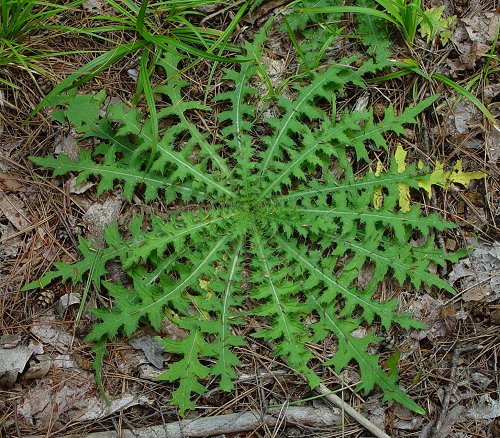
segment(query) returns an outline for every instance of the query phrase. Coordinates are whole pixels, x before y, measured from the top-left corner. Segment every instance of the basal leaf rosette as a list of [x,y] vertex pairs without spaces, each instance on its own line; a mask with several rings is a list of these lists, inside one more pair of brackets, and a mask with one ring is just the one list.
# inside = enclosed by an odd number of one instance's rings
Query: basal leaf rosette
[[[158,379],[175,383],[172,401],[182,413],[196,407],[196,399],[215,378],[222,390],[231,391],[238,374],[238,348],[253,341],[243,335],[251,320],[252,336],[270,343],[275,353],[316,387],[322,379],[318,359],[308,346],[333,335],[338,347],[325,364],[337,372],[354,363],[360,368],[360,390],[382,389],[385,400],[394,400],[421,414],[423,410],[397,385],[398,375],[385,373],[377,356],[367,352],[378,339],[373,329],[362,338],[352,335],[357,328],[378,322],[387,330],[396,324],[405,329],[424,327],[408,315],[399,313],[397,300],[381,302],[377,294],[380,283],[389,276],[400,284],[427,285],[452,291],[447,282],[430,272],[431,265],[457,261],[460,254],[444,252],[433,245],[433,231],[453,227],[435,214],[424,216],[417,204],[404,213],[398,204],[401,183],[416,190],[429,172],[410,166],[401,171],[394,159],[385,172],[356,174],[356,163],[369,161],[369,145],[388,151],[387,134],[406,135],[405,125],[416,123],[416,116],[436,100],[433,96],[397,114],[391,106],[378,121],[369,110],[335,112],[334,97],[348,86],[364,87],[362,74],[375,72],[377,65],[371,60],[356,69],[353,56],[312,74],[310,79],[290,87],[286,94],[268,102],[267,112],[259,101],[259,66],[251,61],[224,73],[222,89],[210,106],[188,98],[189,82],[178,78],[154,90],[169,103],[158,109],[159,141],[154,143],[150,117],[122,104],[109,104],[103,112],[104,95],[68,97],[64,110],[68,120],[84,138],[93,137],[98,146],[92,151],[82,149],[78,161],[65,156],[32,158],[34,162],[52,170],[55,176],[78,173],[78,182],[96,178],[98,195],[119,185],[128,201],[136,194],[148,202],[160,199],[176,206],[171,214],[135,218],[125,234],[114,225],[105,231],[106,248],[97,249],[86,239],[80,239],[81,260],[72,265],[58,263],[56,269],[24,287],[29,289],[57,280],[79,282],[88,277],[113,300],[113,307],[93,310],[97,321],[86,340],[98,342],[123,334],[129,337],[145,323],[158,331],[165,317],[182,328],[185,338],[159,340],[172,359]],[[123,284],[105,281],[109,261],[119,261],[129,280]],[[181,57],[171,52],[159,61],[173,77]],[[248,59],[259,59],[260,40],[246,46]],[[370,265],[372,277],[361,287],[358,282],[359,272]],[[200,112],[213,121],[216,131],[198,122]],[[382,190],[385,195],[379,205],[373,206],[374,195]]]

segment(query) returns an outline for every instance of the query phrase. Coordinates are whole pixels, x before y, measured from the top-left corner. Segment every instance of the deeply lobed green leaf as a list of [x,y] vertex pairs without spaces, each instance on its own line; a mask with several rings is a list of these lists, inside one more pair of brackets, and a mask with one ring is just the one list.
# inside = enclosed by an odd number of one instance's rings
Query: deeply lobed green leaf
[[[337,341],[336,353],[326,362],[339,372],[354,361],[360,367],[360,390],[370,391],[378,384],[387,400],[395,400],[418,412],[423,412],[397,385],[397,373],[385,374],[376,355],[368,354],[369,345],[378,339],[373,329],[360,339],[352,331],[378,321],[387,329],[397,324],[404,329],[422,328],[422,324],[399,312],[396,300],[381,302],[377,294],[380,283],[390,277],[401,284],[426,285],[453,291],[449,284],[431,271],[432,265],[457,261],[458,254],[447,254],[433,245],[433,229],[442,230],[454,226],[435,215],[424,216],[416,204],[406,214],[398,209],[400,183],[417,190],[430,171],[410,166],[400,173],[394,159],[386,172],[355,175],[356,164],[370,159],[369,143],[388,151],[386,133],[406,135],[406,125],[415,123],[417,115],[436,100],[433,96],[397,114],[391,106],[378,122],[370,110],[335,112],[334,97],[348,86],[365,86],[361,75],[375,71],[378,64],[370,60],[355,70],[352,57],[314,73],[308,81],[301,82],[263,108],[258,101],[258,64],[247,63],[225,73],[221,90],[212,103],[224,108],[211,120],[218,126],[215,132],[193,122],[201,112],[210,117],[210,106],[186,98],[187,81],[172,80],[155,91],[167,97],[168,103],[158,109],[158,143],[153,140],[151,121],[132,107],[112,103],[101,113],[104,96],[67,96],[65,115],[83,137],[93,137],[100,143],[93,152],[82,149],[77,162],[63,156],[32,159],[36,163],[54,170],[54,176],[77,172],[79,181],[97,177],[99,194],[120,184],[127,200],[135,193],[147,201],[162,197],[186,208],[173,214],[134,219],[124,238],[115,225],[105,232],[106,247],[95,251],[87,240],[79,241],[83,259],[73,265],[56,264],[56,270],[25,286],[28,290],[56,279],[80,281],[87,275],[113,298],[113,308],[93,310],[97,321],[87,339],[97,342],[101,359],[103,339],[112,339],[121,333],[130,336],[144,323],[159,330],[163,319],[169,316],[187,335],[182,339],[162,339],[162,346],[174,356],[160,379],[178,384],[171,401],[183,412],[195,408],[194,398],[207,390],[208,377],[217,377],[221,390],[230,391],[239,372],[237,348],[247,343],[242,330],[252,321],[253,336],[267,341],[289,366],[305,376],[313,388],[322,378],[309,343],[319,343],[332,334]],[[106,263],[119,260],[129,280],[123,284],[106,282]],[[164,66],[173,75],[181,58],[170,52]],[[260,57],[261,47],[246,44],[248,57]],[[374,207],[374,194],[383,189],[383,205]],[[371,269],[367,283],[360,286],[360,272]]]

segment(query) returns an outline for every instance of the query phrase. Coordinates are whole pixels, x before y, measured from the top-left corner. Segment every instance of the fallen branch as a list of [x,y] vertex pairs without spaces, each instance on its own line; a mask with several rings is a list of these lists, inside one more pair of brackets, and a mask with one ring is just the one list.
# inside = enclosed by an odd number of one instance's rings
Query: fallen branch
[[[284,420],[291,423],[305,425],[311,427],[326,427],[341,423],[341,413],[326,407],[289,407],[285,410],[272,410],[266,414],[251,411],[211,417],[207,417],[190,420],[182,420],[167,424],[131,430],[114,431],[109,431],[86,434],[85,438],[148,438],[152,437],[159,438],[172,438],[203,437],[221,434],[237,433],[255,429],[265,424],[271,427]],[[82,438],[81,433],[73,435],[68,434],[59,438]],[[45,438],[45,435],[27,437],[29,438]]]

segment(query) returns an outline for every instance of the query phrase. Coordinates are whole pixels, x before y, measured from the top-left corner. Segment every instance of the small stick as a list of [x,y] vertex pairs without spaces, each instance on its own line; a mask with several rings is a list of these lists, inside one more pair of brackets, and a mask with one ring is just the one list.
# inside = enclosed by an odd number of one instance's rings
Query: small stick
[[320,393],[325,396],[325,398],[336,406],[341,409],[351,417],[357,422],[371,432],[375,437],[380,438],[392,438],[388,435],[369,420],[357,411],[352,407],[346,403],[339,397],[327,388],[324,384],[321,384],[315,389]]
[[471,346],[456,347],[453,353],[450,366],[451,366],[451,370],[450,374],[449,383],[445,390],[445,395],[443,400],[442,407],[440,415],[438,419],[434,425],[431,432],[431,437],[438,437],[441,428],[446,419],[449,412],[449,406],[450,402],[456,383],[456,376],[458,364],[459,357],[462,352],[470,351],[480,349],[484,347],[481,345],[469,345]]
[[16,431],[18,438],[21,438],[22,436],[20,430],[18,419],[18,400],[16,399],[14,403],[14,419],[15,423]]

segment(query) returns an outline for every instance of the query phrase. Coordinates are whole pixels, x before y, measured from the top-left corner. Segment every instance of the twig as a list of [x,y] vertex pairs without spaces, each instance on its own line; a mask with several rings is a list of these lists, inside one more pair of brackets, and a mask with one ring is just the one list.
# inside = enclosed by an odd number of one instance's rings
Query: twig
[[380,438],[390,438],[390,436],[388,435],[369,420],[357,411],[352,407],[346,403],[339,397],[327,388],[324,384],[321,384],[315,389],[320,393],[328,400],[336,406],[341,409],[351,417],[357,422],[371,432],[375,437]]
[[18,415],[18,402],[17,398],[14,402],[14,421],[15,423],[16,431],[18,438],[21,438],[22,435],[21,434],[19,426]]
[[[172,438],[203,437],[221,434],[237,433],[255,429],[264,424],[272,427],[283,420],[312,427],[325,427],[340,424],[341,418],[339,414],[326,407],[289,407],[285,409],[271,410],[266,414],[248,411],[225,415],[187,420],[183,420],[167,424],[131,430],[126,429],[121,431],[120,438],[145,438],[149,437],[162,438]],[[86,434],[85,438],[118,438],[117,431],[108,431]],[[67,434],[59,438],[74,438],[81,437],[81,434]],[[45,438],[45,436],[38,435],[26,438]]]
[[449,413],[449,408],[450,402],[456,383],[456,376],[458,364],[459,357],[462,352],[470,351],[480,349],[484,347],[481,345],[469,345],[471,346],[456,347],[453,353],[450,366],[451,368],[449,383],[445,390],[445,395],[442,403],[442,407],[440,415],[438,419],[432,428],[430,436],[436,438],[441,436],[440,432],[443,425],[446,421],[447,416]]

